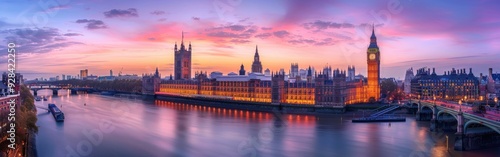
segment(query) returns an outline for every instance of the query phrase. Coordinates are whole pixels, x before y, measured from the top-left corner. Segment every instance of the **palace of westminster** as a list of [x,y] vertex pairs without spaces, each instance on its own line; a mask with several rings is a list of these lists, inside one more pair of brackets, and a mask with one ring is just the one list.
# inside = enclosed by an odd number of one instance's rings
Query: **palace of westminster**
[[377,40],[373,27],[367,52],[368,75],[367,78],[360,76],[355,76],[355,66],[349,66],[347,71],[325,67],[322,71],[318,72],[309,67],[305,70],[299,70],[298,64],[291,64],[291,69],[288,75],[282,69],[278,72],[270,72],[268,68],[263,72],[262,66],[257,46],[255,50],[254,59],[251,68],[251,72],[247,73],[242,64],[240,68],[239,74],[231,73],[227,75],[223,75],[219,72],[213,72],[209,75],[205,72],[195,72],[195,76],[191,78],[192,60],[192,49],[190,44],[186,47],[182,40],[179,48],[175,43],[174,52],[175,57],[174,68],[174,77],[170,76],[169,80],[161,80],[157,69],[155,75],[147,75],[143,77],[143,91],[148,94],[152,95],[156,93],[179,96],[190,97],[197,97],[209,99],[228,99],[236,101],[254,102],[276,104],[303,105],[312,105],[320,107],[345,107],[345,105],[351,104],[377,101],[380,97],[380,52],[377,44]]

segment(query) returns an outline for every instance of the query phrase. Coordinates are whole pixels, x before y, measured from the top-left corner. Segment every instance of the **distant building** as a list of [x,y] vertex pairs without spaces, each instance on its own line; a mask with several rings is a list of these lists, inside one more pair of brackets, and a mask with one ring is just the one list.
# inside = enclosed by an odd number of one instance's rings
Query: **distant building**
[[491,68],[488,69],[488,74],[487,76],[483,76],[483,74],[481,73],[479,78],[480,82],[480,95],[484,97],[484,98],[493,99],[495,98],[493,97],[499,97],[500,95],[500,73],[493,73],[493,69]]
[[85,76],[85,80],[98,80],[98,76],[91,75],[86,77]]
[[187,80],[191,79],[192,59],[192,50],[191,43],[189,43],[189,46],[187,50],[183,42],[184,34],[183,32],[181,42],[180,49],[177,48],[177,43],[175,43],[174,52],[174,60],[175,58],[174,67],[174,72],[175,80],[179,80],[183,79]]
[[307,69],[300,69],[299,71],[299,75],[302,80],[305,80],[307,76]]
[[127,74],[126,75],[122,75],[114,77],[116,80],[139,80],[142,78],[136,74],[131,74],[133,75]]
[[214,72],[213,72],[210,74],[210,78],[215,78],[219,77],[223,75],[223,73],[216,71]]
[[411,81],[414,77],[413,68],[411,68],[407,70],[405,75],[405,79],[403,85],[403,89],[405,94],[408,95],[411,93]]
[[258,51],[258,47],[256,45],[256,48],[254,56],[254,60],[252,64],[252,73],[262,73],[262,64],[261,64],[259,55]]
[[115,80],[115,76],[99,76],[97,80],[100,81],[114,81]]
[[88,69],[84,69],[86,70],[80,70],[80,75],[79,73],[80,79],[85,79],[88,75]]
[[244,65],[243,64],[240,66],[239,75],[245,75],[246,72],[244,68]]
[[68,80],[72,79],[72,76],[71,75],[67,75],[66,78],[66,80]]
[[352,66],[348,66],[347,76],[347,80],[350,81],[355,80],[355,67],[354,65]]
[[432,99],[436,96],[436,99],[441,99],[457,101],[465,98],[470,99],[479,99],[479,81],[472,72],[472,68],[467,74],[465,69],[456,69],[454,68],[450,71],[445,72],[443,75],[436,75],[434,67],[432,70],[424,68],[420,68],[417,72],[415,76],[411,81],[411,91],[412,97],[419,97],[423,99]]
[[108,76],[113,76],[113,72],[114,71],[110,70],[110,75]]
[[268,67],[265,71],[264,75],[267,76],[271,76],[271,73]]
[[[145,95],[153,95],[160,90],[159,86],[161,82],[161,76],[158,70],[158,68],[156,68],[156,70],[154,74],[146,74],[142,76],[142,94]],[[172,81],[174,81],[173,79]]]
[[293,63],[291,64],[290,77],[295,77],[300,76],[299,71],[298,63]]
[[332,70],[331,66],[325,66],[323,69],[323,75],[328,79],[332,78]]
[[8,88],[4,83],[0,83],[0,97],[1,97],[5,96],[9,94],[8,89]]
[[63,73],[61,78],[62,80],[66,80],[66,77]]
[[[23,83],[23,75],[22,75],[19,73],[15,73],[14,80],[13,85],[14,83],[14,90],[18,93],[20,89],[20,85],[24,84]],[[9,80],[9,76],[7,72],[4,72],[2,75],[2,83],[6,86],[8,87]]]

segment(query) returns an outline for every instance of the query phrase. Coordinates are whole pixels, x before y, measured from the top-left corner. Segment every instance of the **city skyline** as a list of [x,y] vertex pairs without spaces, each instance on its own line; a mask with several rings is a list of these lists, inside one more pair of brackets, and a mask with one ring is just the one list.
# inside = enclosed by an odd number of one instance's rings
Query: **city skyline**
[[[117,72],[123,67],[123,74],[133,74],[152,73],[157,66],[164,77],[173,74],[173,51],[175,43],[181,44],[181,31],[185,32],[184,43],[193,45],[193,71],[220,71],[224,73],[237,72],[242,63],[249,72],[255,50],[255,45],[259,45],[259,53],[263,68],[276,71],[283,67],[287,73],[291,63],[298,63],[301,70],[311,65],[318,71],[327,65],[346,70],[348,65],[355,65],[358,72],[367,77],[365,59],[372,25],[374,23],[382,53],[380,77],[393,77],[403,79],[407,68],[436,67],[436,73],[440,74],[452,68],[472,68],[476,77],[480,73],[487,74],[487,68],[500,69],[494,65],[500,58],[500,47],[493,42],[500,37],[498,27],[500,20],[495,16],[499,11],[494,8],[496,1],[469,2],[465,1],[454,2],[455,6],[444,2],[424,1],[385,1],[381,2],[361,1],[352,2],[344,1],[319,1],[315,3],[299,1],[276,1],[272,2],[228,1],[217,0],[212,1],[164,3],[160,2],[146,4],[109,2],[89,3],[79,1],[56,5],[32,4],[28,2],[7,1],[0,7],[4,11],[0,17],[0,35],[3,43],[0,49],[5,50],[6,43],[14,40],[18,46],[18,71],[30,79],[66,74],[75,75],[82,69],[89,69],[89,74],[100,75],[108,75],[110,70]],[[2,66],[6,66],[6,62],[2,61]]]

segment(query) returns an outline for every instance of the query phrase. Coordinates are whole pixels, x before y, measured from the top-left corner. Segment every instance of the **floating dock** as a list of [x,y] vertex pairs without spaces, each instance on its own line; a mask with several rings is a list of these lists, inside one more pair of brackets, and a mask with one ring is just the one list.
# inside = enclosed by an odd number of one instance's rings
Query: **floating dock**
[[393,105],[389,105],[387,106],[381,107],[380,110],[367,117],[357,118],[359,119],[353,119],[352,122],[405,122],[406,120],[406,118],[404,117],[400,117],[385,115],[384,114],[391,112],[399,108],[399,106]]
[[51,112],[54,118],[57,122],[63,122],[65,117],[64,118],[64,113],[54,104],[48,104],[48,111]]
[[398,117],[386,116],[382,116],[380,117],[374,117],[376,118],[370,117],[366,117],[355,119],[352,120],[353,123],[366,122],[405,122],[406,120],[406,118],[404,117]]

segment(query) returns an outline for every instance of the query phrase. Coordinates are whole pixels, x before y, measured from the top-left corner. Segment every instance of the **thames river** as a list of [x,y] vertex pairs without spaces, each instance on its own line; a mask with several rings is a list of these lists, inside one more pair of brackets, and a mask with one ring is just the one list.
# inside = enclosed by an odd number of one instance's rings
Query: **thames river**
[[[435,133],[429,131],[429,122],[415,121],[414,116],[407,115],[407,122],[383,123],[351,123],[352,116],[360,116],[349,112],[342,115],[326,115],[321,116],[258,112],[207,107],[194,104],[184,104],[165,101],[147,101],[138,99],[90,94],[69,95],[67,91],[61,90],[59,96],[49,96],[48,101],[35,101],[38,108],[38,122],[39,130],[36,140],[37,153],[41,157],[87,156],[98,157],[151,157],[190,156],[194,157],[209,156],[215,157],[262,156],[353,156],[358,157],[369,156],[392,157],[457,156],[496,156],[500,153],[500,149],[494,148],[475,151],[459,152],[453,151],[453,133]],[[42,108],[47,108],[47,103],[55,103],[65,114],[65,121],[61,123],[56,123],[52,115]],[[38,96],[47,95],[52,95],[52,91],[38,91]],[[449,137],[448,152],[446,141],[447,135]]]

